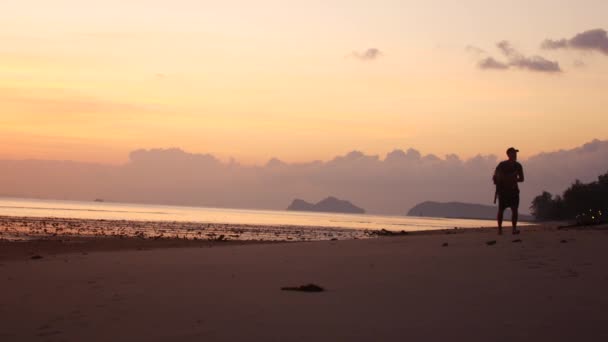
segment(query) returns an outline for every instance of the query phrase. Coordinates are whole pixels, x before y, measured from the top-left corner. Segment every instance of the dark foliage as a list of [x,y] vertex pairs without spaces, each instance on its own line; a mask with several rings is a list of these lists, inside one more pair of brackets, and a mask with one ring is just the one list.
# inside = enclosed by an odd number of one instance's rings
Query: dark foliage
[[533,199],[530,209],[537,220],[575,220],[580,224],[596,224],[608,222],[608,173],[599,176],[597,181],[586,184],[577,180],[564,192],[562,196],[554,196],[546,191]]

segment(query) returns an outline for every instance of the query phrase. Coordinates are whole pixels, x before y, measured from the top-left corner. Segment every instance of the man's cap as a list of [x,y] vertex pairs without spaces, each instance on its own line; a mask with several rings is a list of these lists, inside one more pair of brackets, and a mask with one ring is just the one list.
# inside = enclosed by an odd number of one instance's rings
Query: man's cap
[[512,152],[519,152],[519,150],[513,147],[511,147],[507,149],[506,153],[508,154]]

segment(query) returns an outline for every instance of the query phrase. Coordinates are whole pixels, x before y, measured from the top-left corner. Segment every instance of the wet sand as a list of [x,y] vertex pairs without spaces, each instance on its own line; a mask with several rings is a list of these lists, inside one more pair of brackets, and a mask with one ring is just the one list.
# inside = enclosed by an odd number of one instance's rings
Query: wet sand
[[365,230],[333,227],[286,225],[260,225],[221,223],[211,223],[172,221],[147,221],[91,219],[44,217],[26,217],[0,216],[0,239],[9,240],[19,240],[42,239],[67,237],[128,238],[134,237],[145,240],[172,239],[215,241],[313,241],[339,239],[347,239],[370,238],[370,232]]
[[[28,253],[0,259],[0,341],[271,341],[560,341],[608,341],[608,232],[607,228],[558,230],[554,227],[532,227],[517,236],[506,234],[498,237],[493,230],[464,230],[360,240],[228,245],[220,243],[206,245],[142,248],[97,249],[92,247],[73,252],[58,246],[54,254],[41,253],[42,259],[32,259]],[[322,286],[326,292],[308,293],[281,291],[282,287],[310,284]]]
[[194,240],[171,238],[155,239],[144,239],[133,237],[99,237],[58,236],[35,239],[12,241],[0,239],[0,261],[52,258],[68,254],[85,254],[97,252],[124,251],[141,251],[157,249],[188,248],[205,248],[242,245],[249,244],[267,244],[278,243],[274,241],[250,241],[228,240],[224,241],[210,240]]

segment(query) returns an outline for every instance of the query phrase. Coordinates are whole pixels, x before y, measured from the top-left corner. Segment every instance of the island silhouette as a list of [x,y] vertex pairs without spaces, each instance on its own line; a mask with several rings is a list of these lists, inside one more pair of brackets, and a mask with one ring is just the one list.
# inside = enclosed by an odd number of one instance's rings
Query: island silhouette
[[362,214],[365,213],[365,210],[355,205],[348,201],[339,199],[332,196],[330,196],[314,204],[301,199],[294,199],[287,209],[289,211],[300,211],[323,212],[348,213]]

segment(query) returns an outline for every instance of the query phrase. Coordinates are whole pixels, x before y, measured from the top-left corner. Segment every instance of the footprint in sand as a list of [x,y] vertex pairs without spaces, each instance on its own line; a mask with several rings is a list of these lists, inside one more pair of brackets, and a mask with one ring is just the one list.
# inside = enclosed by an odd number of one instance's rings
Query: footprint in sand
[[58,330],[55,330],[51,331],[44,331],[40,333],[37,334],[37,336],[43,337],[47,337],[61,334],[62,332]]
[[562,276],[562,278],[577,278],[579,275],[580,274],[576,271],[571,269],[567,269]]
[[42,326],[37,329],[42,331],[38,333],[37,336],[44,337],[52,336],[57,335],[62,333],[61,331],[57,330],[51,330],[54,328],[50,325],[46,324]]

